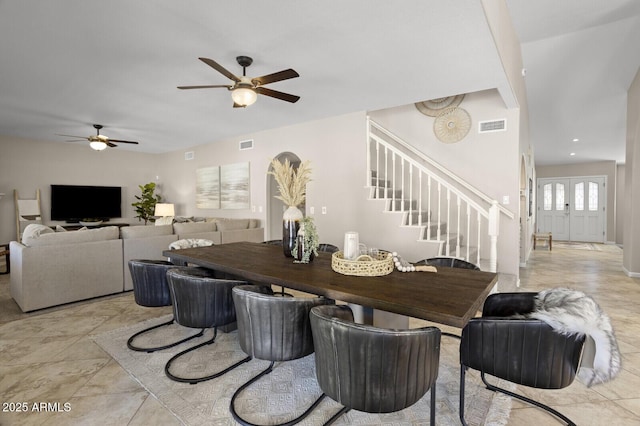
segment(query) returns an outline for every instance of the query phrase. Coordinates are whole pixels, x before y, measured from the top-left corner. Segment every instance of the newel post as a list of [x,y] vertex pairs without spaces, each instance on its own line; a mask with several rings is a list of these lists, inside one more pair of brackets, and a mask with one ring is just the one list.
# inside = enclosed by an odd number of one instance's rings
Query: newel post
[[499,232],[499,227],[500,213],[497,200],[493,200],[490,208],[489,209],[489,215],[488,232],[490,239],[490,272],[497,272],[497,244]]

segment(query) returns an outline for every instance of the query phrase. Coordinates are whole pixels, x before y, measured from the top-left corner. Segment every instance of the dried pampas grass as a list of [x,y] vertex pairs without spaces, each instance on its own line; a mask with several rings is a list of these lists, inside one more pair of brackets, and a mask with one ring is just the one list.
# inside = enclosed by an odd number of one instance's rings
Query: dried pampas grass
[[275,177],[278,187],[280,195],[274,197],[281,200],[288,206],[297,206],[301,204],[305,201],[306,193],[306,185],[311,179],[311,170],[309,161],[304,161],[295,170],[287,158],[283,164],[275,158],[271,163],[273,170],[268,173]]

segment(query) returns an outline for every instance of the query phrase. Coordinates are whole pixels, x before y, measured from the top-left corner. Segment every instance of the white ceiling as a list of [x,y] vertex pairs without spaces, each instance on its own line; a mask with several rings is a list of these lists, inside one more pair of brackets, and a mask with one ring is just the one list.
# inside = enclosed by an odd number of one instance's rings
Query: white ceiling
[[[381,109],[435,98],[505,86],[506,80],[479,1],[407,0],[398,3],[385,0],[280,0],[217,2],[206,0],[177,1],[165,0],[129,1],[125,0],[0,0],[0,134],[58,143],[68,140],[55,134],[92,135],[94,122],[104,125],[103,133],[112,138],[141,141],[139,146],[121,145],[116,149],[150,152],[171,151],[258,131],[357,111]],[[580,162],[604,159],[624,162],[626,92],[640,64],[640,0],[506,0],[523,43],[532,137],[537,164]],[[301,77],[271,84],[269,88],[302,96],[295,105],[260,95],[257,104],[245,109],[233,109],[229,92],[224,89],[180,91],[178,85],[229,84],[229,80],[196,58],[208,56],[239,76],[241,69],[234,60],[237,55],[250,55],[255,61],[246,73],[254,77],[293,67]],[[80,142],[77,149],[90,149]]]

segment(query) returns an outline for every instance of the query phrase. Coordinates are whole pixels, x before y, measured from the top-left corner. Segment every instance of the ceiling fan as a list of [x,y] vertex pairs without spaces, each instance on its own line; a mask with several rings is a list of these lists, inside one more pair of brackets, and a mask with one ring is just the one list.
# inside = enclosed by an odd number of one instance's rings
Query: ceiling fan
[[243,69],[243,73],[242,77],[238,77],[220,65],[212,59],[200,57],[201,61],[213,68],[234,82],[234,84],[226,85],[209,85],[187,86],[178,86],[179,89],[226,88],[232,92],[232,98],[234,102],[233,107],[236,108],[249,106],[255,102],[258,94],[267,96],[293,103],[297,102],[301,97],[277,91],[263,87],[264,85],[293,78],[299,77],[299,75],[294,69],[289,69],[259,77],[251,78],[246,76],[246,68],[252,64],[253,58],[246,56],[238,56],[236,59],[238,63]]
[[77,139],[66,141],[69,142],[75,142],[84,140],[88,140],[92,149],[100,151],[106,149],[106,147],[117,147],[116,142],[119,143],[138,144],[138,142],[134,141],[119,140],[115,139],[111,139],[104,135],[100,135],[100,130],[104,127],[98,123],[93,125],[97,132],[95,136],[91,136],[87,137],[70,135],[58,134],[58,136],[72,137]]

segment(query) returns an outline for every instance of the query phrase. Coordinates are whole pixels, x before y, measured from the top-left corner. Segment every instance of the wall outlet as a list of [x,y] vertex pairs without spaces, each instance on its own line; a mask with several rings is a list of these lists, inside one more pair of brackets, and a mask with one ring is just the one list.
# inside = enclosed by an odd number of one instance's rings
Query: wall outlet
[[311,206],[309,209],[310,216],[311,215],[315,214],[315,207]]
[[323,215],[327,214],[327,208],[328,207],[324,206],[322,208],[322,213]]

